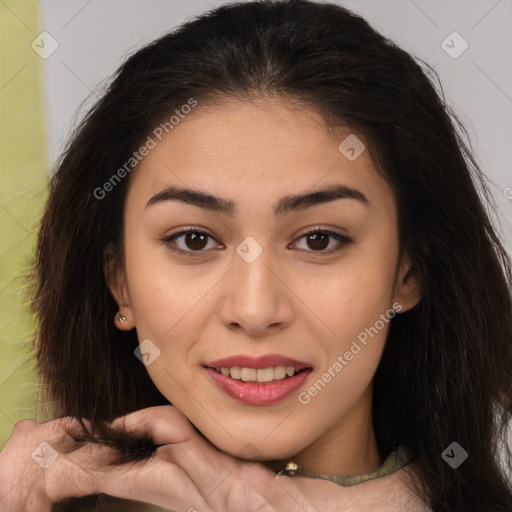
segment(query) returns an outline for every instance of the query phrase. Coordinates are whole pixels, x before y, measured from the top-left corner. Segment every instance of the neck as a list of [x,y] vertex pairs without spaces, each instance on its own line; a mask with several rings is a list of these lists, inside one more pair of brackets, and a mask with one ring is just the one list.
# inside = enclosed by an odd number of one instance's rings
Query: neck
[[320,437],[304,449],[287,459],[268,461],[264,464],[273,471],[277,471],[290,461],[297,463],[304,471],[339,476],[352,476],[371,472],[378,468],[382,462],[378,450],[373,427],[371,409],[371,384],[361,398],[345,415]]

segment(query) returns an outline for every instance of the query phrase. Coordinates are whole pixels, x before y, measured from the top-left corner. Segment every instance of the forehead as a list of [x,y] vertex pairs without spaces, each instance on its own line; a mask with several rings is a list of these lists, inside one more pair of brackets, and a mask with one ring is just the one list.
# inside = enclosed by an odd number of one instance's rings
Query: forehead
[[261,202],[262,196],[289,194],[319,187],[323,184],[340,183],[349,187],[366,190],[365,194],[381,201],[390,201],[392,192],[378,173],[362,136],[353,132],[349,127],[328,128],[321,116],[311,108],[288,104],[274,100],[251,102],[232,100],[202,106],[200,101],[193,112],[183,117],[156,145],[142,161],[132,177],[129,195],[147,197],[170,185],[206,190],[218,196]]

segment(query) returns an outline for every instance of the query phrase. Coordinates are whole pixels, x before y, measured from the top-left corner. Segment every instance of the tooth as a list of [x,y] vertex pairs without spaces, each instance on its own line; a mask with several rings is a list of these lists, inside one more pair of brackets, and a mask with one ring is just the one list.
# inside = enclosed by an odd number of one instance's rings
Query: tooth
[[256,380],[259,382],[269,382],[273,380],[274,380],[274,369],[271,367],[263,369],[258,369],[257,372],[257,376]]
[[286,367],[286,374],[290,377],[292,377],[293,376],[295,372],[295,368],[292,366],[288,366],[290,367]]
[[274,379],[276,380],[280,380],[285,378],[286,376],[286,368],[283,366],[279,366],[274,368]]
[[246,382],[251,381],[256,381],[256,376],[257,372],[256,369],[252,368],[247,368],[243,367],[245,368],[241,368],[241,379]]
[[241,380],[247,382],[271,382],[275,380],[282,380],[287,376],[292,377],[296,372],[295,367],[291,366],[286,367],[282,366],[278,366],[276,367],[270,367],[262,369],[258,369],[243,367],[234,367],[230,368],[224,367],[220,367],[220,372],[225,376],[229,376],[236,380]]
[[238,367],[232,367],[234,368],[230,368],[230,374],[231,378],[238,380],[242,379],[241,378],[241,369]]

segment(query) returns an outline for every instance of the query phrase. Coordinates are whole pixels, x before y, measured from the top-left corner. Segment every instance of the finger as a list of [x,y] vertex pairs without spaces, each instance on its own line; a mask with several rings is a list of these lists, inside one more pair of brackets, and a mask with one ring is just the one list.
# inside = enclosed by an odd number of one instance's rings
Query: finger
[[203,498],[202,506],[208,506],[215,510],[231,510],[234,506],[238,509],[249,501],[252,506],[251,510],[280,510],[308,512],[304,505],[277,482],[274,473],[266,468],[260,463],[252,463],[241,461],[210,446],[205,450],[194,442],[162,446],[156,452],[158,456],[174,462],[185,470]]
[[[59,450],[66,453],[80,446],[76,440],[84,437],[84,431],[82,426],[76,417],[66,417],[59,418],[43,424],[43,433],[46,429],[45,428],[51,429],[48,441],[51,446],[53,441],[56,442],[58,446],[54,447],[58,452]],[[86,420],[82,420],[86,427],[89,429],[91,424]]]
[[116,497],[148,503],[178,512],[196,510],[203,512],[213,512],[206,502],[195,484],[189,477],[186,471],[177,465],[164,460],[157,456],[147,460],[129,463],[113,467],[103,474],[100,481],[100,492]]
[[161,446],[156,451],[155,456],[167,461],[175,464],[183,469],[194,483],[203,496],[210,495],[212,491],[218,487],[220,483],[229,481],[230,477],[238,476],[242,467],[241,462],[214,447],[210,443],[197,435],[197,439],[187,442]]
[[[199,435],[191,424],[181,411],[175,407],[170,405],[147,408],[116,419],[112,423],[113,428],[123,428],[139,435],[150,435],[155,445],[161,445],[156,451],[153,462],[142,460],[142,464],[150,464],[145,468],[152,467],[163,462],[163,471],[177,471],[181,475],[181,479],[192,490],[190,496],[199,496],[202,511],[207,505],[207,501],[203,499],[231,475],[236,473],[235,459],[221,452],[212,446],[209,442]],[[158,478],[149,480],[148,485],[153,491],[153,498],[161,497],[161,493],[169,493],[170,478],[166,478],[161,491]],[[174,494],[183,501],[182,490],[178,489]],[[141,486],[140,477],[136,477],[135,486]],[[122,475],[125,482],[127,475]],[[124,487],[118,491],[123,492]]]
[[194,484],[202,495],[208,494],[223,481],[238,470],[237,462],[231,457],[218,450],[196,432],[188,420],[179,409],[173,406],[158,406],[141,410],[114,421],[117,426],[123,425],[127,429],[142,435],[148,435],[152,438],[155,445],[160,445],[155,454],[161,459],[175,464],[183,470]]
[[[213,503],[223,503],[229,482],[239,480],[239,474],[242,469],[242,463],[237,459],[218,450],[196,432],[188,420],[179,409],[173,406],[159,406],[141,410],[114,421],[117,426],[123,425],[127,429],[142,435],[146,434],[152,437],[154,443],[161,446],[156,450],[155,455],[163,460],[176,465],[184,471],[199,493]],[[254,486],[259,489],[265,489],[274,476],[261,465],[256,471],[258,479],[254,481]]]
[[[255,469],[253,476],[241,478],[242,463],[237,459],[218,450],[196,432],[185,416],[175,406],[160,406],[141,410],[115,420],[112,425],[119,428],[123,427],[127,430],[143,435],[149,435],[157,445],[162,445],[155,451],[155,458],[147,462],[149,467],[155,467],[159,460],[164,462],[163,471],[179,471],[182,480],[195,491],[190,496],[200,496],[200,510],[209,505],[216,509],[226,503],[226,496],[231,493],[232,485],[236,483],[239,489],[237,494],[244,497],[248,492],[254,496],[263,495],[274,475],[262,466]],[[170,491],[170,478],[160,483],[158,476],[147,481],[148,489],[152,489],[152,498],[157,499]],[[134,487],[142,484],[138,475],[134,482]],[[177,495],[173,490],[175,496],[182,497],[180,490]],[[117,492],[126,491],[124,487]],[[126,477],[123,473],[123,479],[126,483]]]
[[77,445],[64,454],[67,459],[79,466],[85,470],[100,471],[106,470],[111,464],[116,464],[119,459],[119,452],[117,448],[113,446],[105,444],[92,442],[85,442],[82,444]]
[[[77,446],[70,432],[81,427],[77,418],[65,417],[41,423],[34,420],[22,420],[14,426],[13,435],[0,454],[0,510],[4,510],[11,503],[15,510],[45,510],[46,505],[66,498],[88,495],[93,488],[94,478],[84,476],[86,471],[67,457],[67,452],[73,449]],[[102,460],[96,453],[94,457],[82,455],[84,460]],[[27,506],[28,501],[33,502],[33,506]]]
[[18,447],[30,453],[41,448],[58,452],[66,452],[76,447],[76,443],[69,431],[76,431],[79,427],[79,423],[76,418],[64,417],[41,423],[30,419],[25,419],[18,422],[14,425],[12,437],[12,442],[8,443],[4,449],[9,450]]
[[50,466],[44,468],[44,482],[46,492],[54,503],[70,497],[79,497],[104,492],[103,479],[110,472],[115,472],[117,468],[114,464],[118,457],[118,452],[115,448],[105,445],[94,443],[87,443],[66,454],[60,454]]
[[167,406],[157,406],[143,409],[116,419],[110,424],[114,428],[121,428],[140,435],[148,435],[152,438],[154,445],[160,445],[184,442],[198,435],[191,424],[181,411],[173,406],[169,405]]

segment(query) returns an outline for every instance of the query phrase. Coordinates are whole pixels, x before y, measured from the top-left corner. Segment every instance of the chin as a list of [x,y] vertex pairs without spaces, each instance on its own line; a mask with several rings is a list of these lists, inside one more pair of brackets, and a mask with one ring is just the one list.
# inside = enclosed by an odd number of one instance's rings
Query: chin
[[231,437],[224,435],[218,437],[214,435],[204,437],[218,449],[228,454],[240,459],[256,461],[269,461],[287,459],[291,458],[304,449],[304,447],[290,436],[287,436],[285,443],[279,438],[270,440],[263,435],[258,440],[255,435],[248,435],[247,438],[239,437]]

